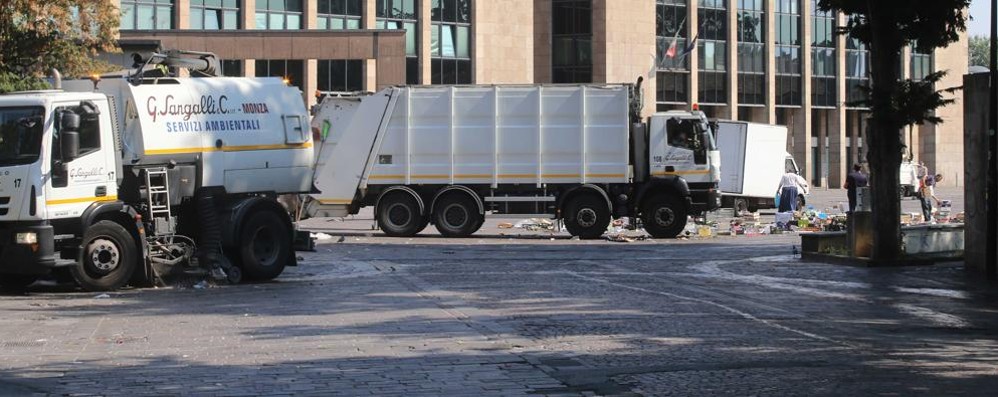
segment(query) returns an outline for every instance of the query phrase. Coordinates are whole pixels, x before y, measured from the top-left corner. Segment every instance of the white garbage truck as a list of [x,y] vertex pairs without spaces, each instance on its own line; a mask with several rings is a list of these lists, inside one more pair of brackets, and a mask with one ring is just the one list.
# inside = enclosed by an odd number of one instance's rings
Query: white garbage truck
[[315,184],[320,193],[311,196],[304,212],[312,216],[337,217],[357,213],[361,207],[373,206],[378,227],[390,236],[414,236],[431,223],[445,236],[460,237],[471,235],[481,227],[486,216],[560,218],[571,235],[588,239],[602,236],[613,218],[629,217],[641,220],[646,231],[654,237],[673,238],[684,230],[688,217],[719,208],[719,157],[709,122],[702,112],[673,111],[640,118],[640,79],[638,84],[602,85],[543,85],[391,87],[370,95],[344,95],[326,98],[315,108],[312,127],[324,137],[318,156]]
[[[272,279],[295,262],[292,219],[276,199],[279,194],[311,193],[314,156],[307,110],[300,91],[276,78],[151,78],[138,75],[127,78],[66,82],[65,87],[51,90],[0,95],[0,284],[6,287],[24,286],[62,266],[87,290],[112,290],[129,283],[148,284],[162,266],[208,266],[233,282],[242,277],[258,280]],[[218,64],[211,56],[190,57],[152,54],[144,64],[199,64],[209,71]]]
[[[720,187],[722,194],[722,208],[733,208],[736,217],[746,212],[755,212],[761,209],[775,208],[775,199],[782,176],[788,172],[799,173],[799,169],[793,157],[786,151],[788,135],[788,130],[786,126],[722,120],[717,122],[717,144],[721,154],[722,169]],[[802,208],[806,200],[806,191],[798,195],[798,207]]]

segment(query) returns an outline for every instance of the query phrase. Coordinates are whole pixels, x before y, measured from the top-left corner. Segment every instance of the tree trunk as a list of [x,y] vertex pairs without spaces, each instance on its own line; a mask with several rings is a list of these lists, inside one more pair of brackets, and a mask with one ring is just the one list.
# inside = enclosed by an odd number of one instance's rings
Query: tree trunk
[[870,167],[874,236],[872,259],[875,263],[884,263],[897,259],[900,254],[900,223],[899,172],[902,154],[902,126],[895,115],[892,100],[897,82],[900,78],[901,54],[904,43],[896,29],[897,24],[892,15],[888,5],[893,4],[888,2],[870,4],[870,24],[872,31],[871,39],[872,109],[871,131],[867,133],[868,159]]

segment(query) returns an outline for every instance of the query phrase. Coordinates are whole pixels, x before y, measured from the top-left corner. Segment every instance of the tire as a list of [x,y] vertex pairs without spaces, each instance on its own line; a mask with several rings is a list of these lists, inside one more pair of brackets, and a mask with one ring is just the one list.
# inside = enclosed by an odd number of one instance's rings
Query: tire
[[391,194],[383,198],[379,204],[377,210],[377,216],[379,228],[387,235],[393,237],[411,237],[417,234],[425,228],[427,224],[427,218],[423,216],[420,212],[418,203],[415,198],[408,194],[403,192]]
[[124,227],[114,222],[105,220],[95,223],[84,232],[81,261],[74,266],[70,267],[70,271],[73,278],[83,289],[90,291],[107,291],[119,289],[127,284],[133,275],[140,261],[135,239]]
[[571,197],[565,206],[562,216],[566,228],[572,236],[576,236],[582,239],[598,239],[604,234],[611,220],[610,210],[605,200],[598,196],[590,194],[584,194]]
[[0,292],[18,294],[24,293],[30,285],[34,283],[39,277],[31,275],[9,274],[0,274]]
[[466,194],[458,193],[453,194],[446,194],[439,199],[434,205],[434,212],[433,217],[435,226],[441,235],[448,237],[468,237],[478,230],[484,222],[484,216],[478,211],[478,207],[474,199]]
[[676,197],[670,195],[660,194],[652,197],[644,202],[642,209],[642,218],[645,230],[653,237],[658,238],[676,238],[685,228],[687,223],[688,211],[685,205]]
[[241,260],[238,267],[242,270],[244,279],[255,281],[264,281],[271,280],[279,276],[287,265],[292,255],[291,249],[293,236],[289,225],[276,213],[264,210],[250,213],[241,226],[239,251]]

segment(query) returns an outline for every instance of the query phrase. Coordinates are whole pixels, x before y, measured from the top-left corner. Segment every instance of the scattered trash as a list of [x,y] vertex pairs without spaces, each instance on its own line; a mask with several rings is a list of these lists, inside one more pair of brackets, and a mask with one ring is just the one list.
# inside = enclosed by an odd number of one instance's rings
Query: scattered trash
[[197,289],[204,289],[208,288],[209,285],[207,281],[205,280],[203,280],[193,285],[192,288]]
[[522,220],[514,224],[512,228],[523,229],[530,231],[552,231],[555,227],[554,223],[550,220],[542,218],[532,218],[530,219]]
[[515,226],[511,223],[505,222],[501,223],[499,223],[498,226],[499,229],[510,229],[514,227]]
[[108,299],[112,297],[109,294],[105,293],[104,293],[94,297],[94,299]]
[[322,241],[327,240],[333,239],[335,237],[334,236],[324,233],[312,233],[312,238]]

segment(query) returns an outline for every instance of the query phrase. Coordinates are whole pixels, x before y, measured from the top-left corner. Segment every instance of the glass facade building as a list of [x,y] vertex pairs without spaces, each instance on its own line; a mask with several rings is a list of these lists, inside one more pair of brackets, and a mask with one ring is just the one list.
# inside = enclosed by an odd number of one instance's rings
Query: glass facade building
[[[220,53],[225,76],[279,76],[300,85],[308,103],[316,102],[315,93],[331,91],[373,91],[399,84],[490,84],[633,83],[642,76],[643,115],[659,111],[688,109],[697,103],[710,117],[787,125],[791,136],[786,150],[798,158],[808,178],[825,179],[833,187],[845,163],[863,159],[862,143],[869,115],[864,99],[871,80],[869,51],[863,43],[835,32],[850,16],[818,9],[817,0],[225,0],[111,0],[121,9],[121,38],[144,43],[157,40],[176,44],[212,42],[194,49]],[[966,62],[964,42],[955,47],[922,54],[910,45],[900,66],[904,78],[921,79],[938,70],[951,70],[941,86],[957,86]],[[940,137],[961,132],[958,112],[944,110],[945,126],[921,126],[909,145],[924,144],[926,153],[949,145]]]

